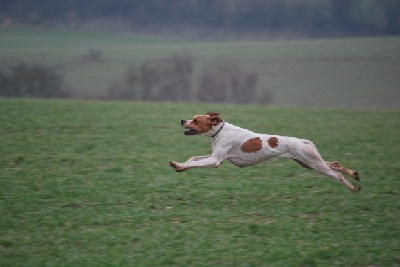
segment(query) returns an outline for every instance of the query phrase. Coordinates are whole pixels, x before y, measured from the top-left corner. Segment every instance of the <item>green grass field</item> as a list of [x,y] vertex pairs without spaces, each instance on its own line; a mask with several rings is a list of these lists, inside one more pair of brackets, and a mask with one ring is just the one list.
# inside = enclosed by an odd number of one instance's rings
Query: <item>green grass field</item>
[[[400,124],[398,111],[379,111],[267,107],[263,106],[116,102],[57,100],[0,99],[0,266],[316,266],[400,266],[400,167],[399,162]],[[326,160],[339,160],[344,166],[360,171],[363,190],[356,194],[350,192],[338,183],[315,172],[304,169],[291,160],[279,159],[242,169],[226,163],[215,169],[196,169],[177,174],[168,164],[170,160],[182,161],[191,156],[207,154],[210,150],[210,140],[201,136],[183,136],[179,120],[212,110],[220,112],[223,119],[254,131],[296,136],[313,140]]]
[[[75,33],[56,31],[38,31],[18,29],[0,29],[0,69],[6,69],[22,61],[50,66],[62,73],[65,79],[65,84],[75,97],[83,98],[106,97],[108,89],[113,82],[123,80],[128,66],[140,64],[146,61],[166,58],[174,54],[190,54],[194,61],[193,88],[198,80],[197,74],[212,65],[223,64],[237,66],[244,71],[258,73],[258,91],[271,93],[273,105],[322,107],[359,108],[400,108],[400,37],[384,37],[348,39],[282,40],[258,41],[226,41],[171,39],[166,39],[135,36],[124,36],[88,33]],[[85,62],[84,58],[90,49],[101,51],[101,62]]]

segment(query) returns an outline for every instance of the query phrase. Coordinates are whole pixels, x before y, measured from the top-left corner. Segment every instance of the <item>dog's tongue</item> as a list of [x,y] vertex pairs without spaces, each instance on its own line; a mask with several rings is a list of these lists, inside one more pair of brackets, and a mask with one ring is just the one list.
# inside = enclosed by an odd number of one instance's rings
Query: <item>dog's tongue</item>
[[184,131],[184,134],[187,135],[194,135],[196,133],[195,129],[192,128],[186,131]]

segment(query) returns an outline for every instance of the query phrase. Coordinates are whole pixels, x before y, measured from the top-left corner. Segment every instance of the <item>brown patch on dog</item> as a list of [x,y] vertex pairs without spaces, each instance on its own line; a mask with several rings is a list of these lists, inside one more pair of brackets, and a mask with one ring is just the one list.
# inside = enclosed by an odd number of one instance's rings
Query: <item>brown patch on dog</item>
[[247,153],[251,153],[256,152],[260,150],[261,150],[262,146],[262,140],[258,137],[247,140],[245,143],[242,144],[241,149],[243,152]]
[[271,148],[276,148],[278,145],[278,138],[276,137],[272,137],[268,139],[268,143]]

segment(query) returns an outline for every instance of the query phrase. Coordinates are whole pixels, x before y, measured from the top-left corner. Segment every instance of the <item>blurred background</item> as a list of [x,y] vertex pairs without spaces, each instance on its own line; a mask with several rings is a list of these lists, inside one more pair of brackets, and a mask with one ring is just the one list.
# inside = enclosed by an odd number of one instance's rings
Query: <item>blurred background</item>
[[148,0],[62,0],[5,0],[0,2],[0,97],[53,97],[147,101],[222,102],[281,105],[364,108],[400,108],[400,1],[396,0]]

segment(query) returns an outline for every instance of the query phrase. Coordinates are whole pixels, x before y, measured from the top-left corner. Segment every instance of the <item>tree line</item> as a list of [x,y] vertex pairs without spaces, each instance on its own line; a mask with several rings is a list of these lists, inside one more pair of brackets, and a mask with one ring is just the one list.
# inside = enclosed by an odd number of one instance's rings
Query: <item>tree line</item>
[[[100,99],[145,101],[194,102],[216,102],[239,103],[257,103],[268,104],[272,102],[272,98],[269,92],[264,88],[259,88],[258,83],[259,74],[255,71],[247,71],[230,61],[218,60],[216,64],[206,66],[195,74],[193,60],[191,55],[185,53],[181,54],[173,54],[169,57],[146,61],[140,64],[133,64],[128,67],[123,79],[111,82],[108,88],[108,94]],[[7,71],[0,70],[0,97],[45,98],[76,98],[64,84],[64,75],[62,71],[44,65],[21,62]],[[87,62],[97,62],[101,60],[101,50],[89,50],[88,54],[84,55],[83,60]]]
[[53,28],[58,27],[76,30],[116,30],[128,32],[167,33],[182,33],[196,35],[215,35],[234,34],[239,35],[255,33],[276,34],[288,34],[304,36],[339,36],[379,34],[384,35],[394,35],[400,33],[400,1],[396,0],[312,0],[306,1],[288,0],[144,0],[38,0],[2,0],[0,4],[0,23],[6,26],[11,25],[27,25]]
[[150,60],[138,65],[132,65],[126,70],[125,78],[121,81],[116,81],[110,84],[108,91],[108,98],[119,100],[156,101],[166,101],[175,102],[179,101],[192,102],[216,102],[239,103],[259,103],[268,104],[273,101],[270,93],[263,88],[259,88],[258,83],[258,73],[255,71],[245,71],[237,65],[231,62],[220,61],[212,66],[206,66],[195,75],[193,60],[191,56],[187,54],[174,54],[168,57],[155,60]]

